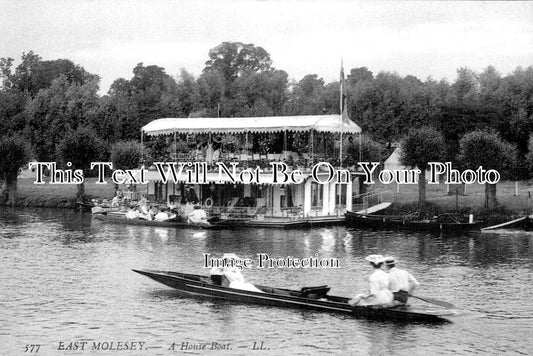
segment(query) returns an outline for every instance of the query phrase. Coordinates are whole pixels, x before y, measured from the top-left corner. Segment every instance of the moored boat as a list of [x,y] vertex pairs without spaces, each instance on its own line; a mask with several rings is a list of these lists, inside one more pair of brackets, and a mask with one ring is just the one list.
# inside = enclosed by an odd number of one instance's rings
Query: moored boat
[[408,217],[393,215],[394,216],[384,215],[364,214],[348,211],[345,213],[346,225],[354,227],[380,229],[393,229],[418,231],[441,232],[461,232],[480,231],[480,224],[477,222],[461,222],[451,214],[442,214],[432,219],[415,219]]
[[92,215],[97,220],[98,220],[110,223],[129,225],[153,226],[160,227],[185,228],[198,229],[219,229],[223,227],[216,224],[203,224],[201,223],[197,224],[184,222],[172,221],[161,221],[141,219],[139,218],[134,219],[130,219],[126,218],[125,213],[100,213]]
[[503,229],[517,229],[527,231],[533,231],[533,215],[528,215],[509,221],[495,225],[482,228],[481,230],[482,232],[499,231]]
[[350,298],[328,295],[329,287],[325,286],[315,287],[305,287],[300,290],[293,290],[255,285],[265,293],[263,293],[225,287],[212,282],[209,277],[184,273],[134,269],[133,271],[146,276],[156,281],[178,290],[188,295],[223,299],[238,302],[250,303],[274,306],[289,307],[301,309],[312,309],[322,311],[348,314],[355,317],[382,320],[390,320],[406,322],[424,322],[437,323],[447,322],[455,313],[451,310],[417,308],[410,306],[400,306],[389,308],[366,306],[352,306],[348,304]]

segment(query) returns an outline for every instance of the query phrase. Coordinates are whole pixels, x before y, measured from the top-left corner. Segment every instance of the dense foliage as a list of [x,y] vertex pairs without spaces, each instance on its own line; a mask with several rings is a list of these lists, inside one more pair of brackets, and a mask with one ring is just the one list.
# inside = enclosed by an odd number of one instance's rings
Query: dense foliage
[[23,137],[17,136],[6,137],[0,138],[0,188],[4,183],[6,187],[5,191],[6,197],[0,197],[1,200],[5,200],[9,204],[14,204],[16,199],[17,181],[17,177],[20,170],[27,165],[30,158],[30,149]]
[[[459,147],[460,152],[457,158],[460,163],[465,167],[477,167],[482,166],[485,170],[494,169],[508,176],[512,174],[516,164],[517,150],[515,146],[501,139],[499,135],[495,133],[477,130],[467,134],[460,140]],[[485,207],[490,208],[495,207],[497,203],[496,196],[496,185],[486,183],[485,188]]]
[[529,139],[528,146],[527,161],[529,173],[530,176],[533,176],[533,134],[532,134]]
[[445,142],[443,137],[436,129],[429,127],[423,127],[416,129],[410,129],[408,133],[403,140],[401,146],[401,154],[400,159],[403,164],[409,167],[416,168],[420,170],[418,181],[419,189],[419,204],[425,203],[426,197],[426,183],[425,176],[428,166],[428,162],[439,162],[443,160],[445,153]]
[[110,158],[114,169],[120,169],[124,170],[129,169],[134,169],[139,167],[141,163],[142,159],[142,149],[141,144],[134,141],[120,141],[112,145],[111,150],[111,156]]
[[[287,72],[275,68],[268,52],[263,47],[237,42],[223,42],[209,51],[204,70],[196,77],[184,69],[174,75],[167,73],[162,67],[140,63],[134,68],[131,79],[119,78],[114,81],[106,96],[99,95],[99,77],[67,59],[45,60],[33,52],[23,53],[20,64],[15,67],[13,58],[0,58],[0,133],[8,135],[21,134],[31,146],[36,159],[43,161],[59,161],[56,146],[69,133],[81,127],[87,127],[103,141],[109,153],[112,144],[118,141],[139,140],[141,127],[154,119],[164,117],[231,117],[339,113],[339,82],[327,83],[316,74],[308,74],[298,81],[290,80]],[[468,68],[459,68],[454,83],[430,78],[423,80],[410,75],[404,77],[388,72],[373,73],[365,67],[351,69],[346,78],[346,94],[349,118],[361,126],[364,133],[384,147],[401,140],[413,128],[432,127],[444,136],[445,158],[454,161],[459,151],[459,142],[464,135],[475,130],[495,130],[501,138],[516,143],[519,162],[524,162],[514,177],[525,178],[532,175],[525,162],[531,155],[528,141],[533,128],[533,67],[519,68],[503,77],[494,67],[489,66],[479,74]]]
[[[85,127],[80,127],[75,131],[69,131],[57,145],[56,154],[57,159],[62,168],[68,168],[74,170],[78,169],[84,171],[84,176],[88,176],[91,170],[91,162],[101,161],[104,154],[105,148],[101,139],[91,130]],[[77,185],[79,198],[84,195],[84,183]]]

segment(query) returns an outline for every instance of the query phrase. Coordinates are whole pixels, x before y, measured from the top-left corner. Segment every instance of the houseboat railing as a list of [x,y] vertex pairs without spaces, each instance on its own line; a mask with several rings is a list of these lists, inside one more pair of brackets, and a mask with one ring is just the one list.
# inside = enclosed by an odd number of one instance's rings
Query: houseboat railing
[[303,210],[299,207],[281,208],[275,212],[273,208],[259,207],[236,207],[214,206],[206,209],[209,217],[219,217],[222,219],[256,219],[261,220],[265,218],[275,217],[278,218],[289,218],[294,219],[303,218]]
[[353,198],[354,204],[353,202],[352,207],[353,211],[359,211],[368,209],[368,208],[387,201],[392,201],[393,192],[388,190],[375,190],[369,192],[354,196]]

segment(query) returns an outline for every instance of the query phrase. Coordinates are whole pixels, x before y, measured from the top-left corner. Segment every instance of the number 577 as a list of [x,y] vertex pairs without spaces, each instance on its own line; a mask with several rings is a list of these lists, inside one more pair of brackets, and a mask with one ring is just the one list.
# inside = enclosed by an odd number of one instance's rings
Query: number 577
[[38,353],[41,345],[39,344],[27,344],[25,347],[25,353]]

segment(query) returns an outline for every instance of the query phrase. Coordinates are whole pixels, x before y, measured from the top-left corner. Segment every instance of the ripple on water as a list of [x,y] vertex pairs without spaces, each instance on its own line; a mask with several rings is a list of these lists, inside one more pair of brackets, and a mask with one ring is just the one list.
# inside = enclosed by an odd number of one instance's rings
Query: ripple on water
[[[112,225],[93,222],[90,217],[76,212],[31,209],[0,211],[0,305],[5,312],[0,313],[0,335],[9,335],[4,351],[14,355],[29,339],[50,344],[75,337],[96,340],[138,340],[161,346],[165,352],[154,349],[152,354],[168,354],[166,349],[171,342],[229,342],[233,345],[249,345],[263,340],[273,354],[384,354],[407,355],[446,354],[521,354],[532,348],[531,336],[533,320],[529,288],[533,285],[531,236],[492,234],[488,237],[468,236],[437,236],[409,233],[364,231],[339,227],[288,231],[282,230],[200,231]],[[131,268],[173,270],[199,274],[208,273],[201,266],[203,252],[218,256],[225,252],[234,252],[240,256],[255,259],[258,252],[277,257],[291,256],[306,257],[315,255],[339,258],[341,268],[333,270],[275,269],[251,269],[244,272],[251,282],[296,289],[304,285],[330,284],[332,294],[348,296],[367,288],[365,278],[371,272],[363,257],[371,253],[392,254],[422,282],[417,294],[451,302],[460,308],[478,313],[459,317],[451,324],[442,325],[406,324],[375,322],[334,314],[206,300],[184,297],[175,291],[132,272]],[[412,305],[428,305],[413,299]],[[236,348],[236,354],[249,354]]]

